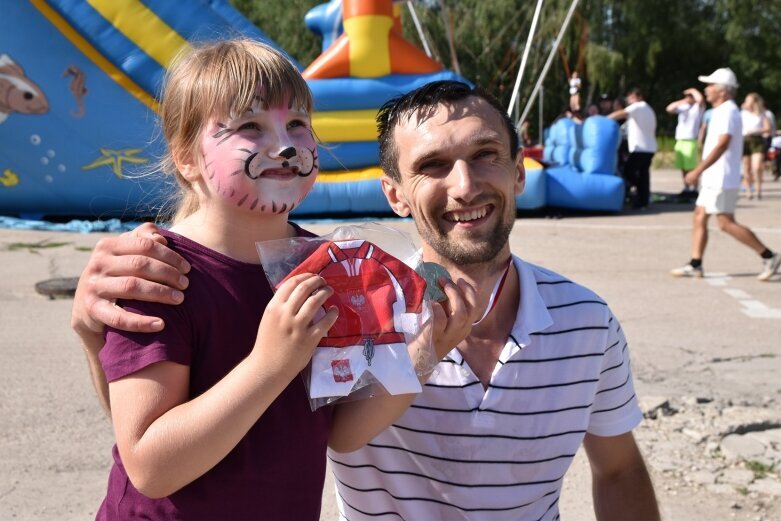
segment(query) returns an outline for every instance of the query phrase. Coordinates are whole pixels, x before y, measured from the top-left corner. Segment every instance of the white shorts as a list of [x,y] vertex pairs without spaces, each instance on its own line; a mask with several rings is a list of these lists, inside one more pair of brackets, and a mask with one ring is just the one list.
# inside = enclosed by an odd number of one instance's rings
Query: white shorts
[[370,366],[362,345],[341,348],[329,347],[319,347],[315,350],[312,361],[309,391],[310,399],[347,396],[365,372],[370,373],[391,395],[422,392],[422,388],[414,368],[405,343],[375,344]]
[[739,189],[730,189],[704,188],[699,189],[699,194],[695,204],[704,208],[707,214],[734,214],[737,204]]

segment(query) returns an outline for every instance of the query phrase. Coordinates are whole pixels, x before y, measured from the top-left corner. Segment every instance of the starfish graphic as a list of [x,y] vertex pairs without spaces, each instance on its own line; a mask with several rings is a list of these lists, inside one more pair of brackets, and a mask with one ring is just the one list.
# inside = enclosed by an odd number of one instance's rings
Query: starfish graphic
[[5,169],[2,176],[0,176],[0,183],[5,187],[11,187],[15,186],[19,184],[19,179],[16,173],[9,169]]
[[102,155],[89,164],[82,166],[82,170],[90,170],[102,166],[110,166],[113,172],[117,178],[123,179],[123,170],[122,168],[123,162],[127,162],[137,164],[147,163],[149,159],[135,156],[143,150],[141,148],[125,149],[121,149],[117,150],[104,148],[99,148]]

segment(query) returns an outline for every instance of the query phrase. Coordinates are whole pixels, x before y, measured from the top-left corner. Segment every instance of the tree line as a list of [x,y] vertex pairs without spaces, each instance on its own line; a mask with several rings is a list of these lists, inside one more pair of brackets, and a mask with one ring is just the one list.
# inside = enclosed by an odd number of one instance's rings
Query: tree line
[[[736,72],[740,85],[738,103],[749,92],[760,92],[771,110],[781,113],[781,0],[580,0],[543,85],[543,119],[548,125],[568,103],[567,79],[576,70],[583,81],[583,106],[605,94],[615,98],[633,87],[640,87],[658,114],[659,134],[672,134],[676,119],[662,116],[668,102],[679,99],[687,87],[703,87],[697,80],[697,75],[705,75],[720,67],[729,66]],[[412,2],[423,28],[423,32],[436,59],[492,93],[506,106],[509,102],[537,2],[533,0],[419,0]],[[323,2],[316,0],[231,0],[241,12],[305,66],[320,53],[320,39],[305,27],[303,20],[307,10]],[[573,0],[545,0],[532,43],[519,99],[523,109]],[[404,34],[407,39],[422,47],[406,5],[402,5]],[[539,115],[535,107],[528,118],[534,123]]]

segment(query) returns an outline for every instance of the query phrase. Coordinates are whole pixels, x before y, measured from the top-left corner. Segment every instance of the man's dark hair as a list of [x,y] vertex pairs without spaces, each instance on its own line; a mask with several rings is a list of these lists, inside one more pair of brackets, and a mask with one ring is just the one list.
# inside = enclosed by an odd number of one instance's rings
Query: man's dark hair
[[637,87],[633,87],[627,94],[627,96],[632,95],[633,95],[639,98],[644,99],[645,97],[643,92],[642,89],[641,89]]
[[380,165],[386,174],[398,182],[401,177],[398,168],[398,150],[393,141],[393,132],[395,128],[403,118],[407,119],[420,112],[431,114],[439,104],[451,104],[465,99],[471,96],[485,100],[488,104],[496,110],[503,120],[510,139],[510,152],[512,160],[516,159],[519,147],[519,138],[513,121],[492,95],[477,86],[473,88],[463,82],[453,81],[435,81],[427,84],[406,94],[394,98],[386,102],[381,108],[377,116]]

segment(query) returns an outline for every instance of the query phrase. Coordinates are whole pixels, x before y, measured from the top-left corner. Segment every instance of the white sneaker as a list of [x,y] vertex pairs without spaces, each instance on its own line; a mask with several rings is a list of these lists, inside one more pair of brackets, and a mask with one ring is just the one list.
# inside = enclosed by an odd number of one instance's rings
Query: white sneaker
[[692,266],[690,263],[685,266],[671,270],[671,275],[678,277],[689,277],[702,278],[704,275],[703,270],[701,266],[697,267]]
[[775,253],[771,258],[763,260],[763,268],[762,272],[757,276],[758,280],[763,281],[768,281],[778,270],[781,263],[781,256],[779,253]]

